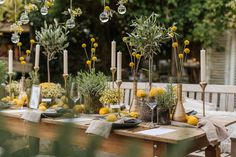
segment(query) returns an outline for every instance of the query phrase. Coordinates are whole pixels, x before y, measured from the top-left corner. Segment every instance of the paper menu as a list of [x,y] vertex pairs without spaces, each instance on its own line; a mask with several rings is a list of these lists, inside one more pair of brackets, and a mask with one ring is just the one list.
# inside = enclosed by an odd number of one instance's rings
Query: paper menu
[[169,133],[174,132],[177,130],[165,128],[154,128],[156,129],[152,129],[136,132],[137,133],[147,135],[155,136]]

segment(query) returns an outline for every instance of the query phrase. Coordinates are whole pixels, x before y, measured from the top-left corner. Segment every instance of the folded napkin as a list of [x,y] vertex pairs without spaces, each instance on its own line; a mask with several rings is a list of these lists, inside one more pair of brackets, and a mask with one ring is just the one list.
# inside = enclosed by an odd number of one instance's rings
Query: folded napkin
[[210,144],[214,146],[215,145],[219,142],[220,142],[228,138],[229,136],[229,135],[225,127],[226,126],[224,126],[213,120],[209,118],[201,118],[198,123],[197,127],[203,129],[206,134],[206,136]]
[[113,123],[100,120],[93,120],[90,124],[87,130],[86,129],[86,133],[93,134],[107,138],[109,137],[112,127],[112,124]]
[[32,122],[36,122],[36,123],[40,122],[42,112],[41,111],[33,110],[27,110],[26,113],[25,111],[21,117],[22,119]]

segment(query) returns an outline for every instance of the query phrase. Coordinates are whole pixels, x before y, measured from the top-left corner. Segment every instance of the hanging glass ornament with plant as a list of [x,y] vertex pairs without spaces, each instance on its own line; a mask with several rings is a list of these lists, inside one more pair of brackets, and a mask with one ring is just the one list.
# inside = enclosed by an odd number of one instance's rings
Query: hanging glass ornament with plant
[[112,12],[111,8],[108,6],[106,6],[106,1],[104,0],[104,8],[103,12],[99,15],[99,18],[102,23],[105,23],[109,21],[109,19],[111,19],[113,15]]
[[21,21],[17,21],[17,16],[16,18],[17,11],[16,0],[14,0],[14,13],[15,23],[12,24],[10,29],[14,32],[11,37],[11,39],[12,43],[16,44],[17,43],[20,41],[20,37],[19,34],[21,34],[23,32],[22,23]]
[[[21,20],[22,24],[26,24],[29,23],[29,17],[27,11],[26,10],[21,14],[20,18],[20,22]],[[27,3],[26,5],[26,0],[24,0],[24,4],[26,7]]]
[[37,5],[32,3],[27,3],[29,4],[25,4],[24,8],[27,13],[31,13],[33,11],[37,11],[38,9]]
[[70,17],[66,22],[66,27],[70,29],[74,28],[76,26],[75,19],[77,17],[81,16],[82,14],[82,10],[79,8],[73,9],[73,4],[72,0],[70,0],[70,9],[69,7],[68,11],[63,12],[63,14],[68,15],[69,13]]
[[128,2],[128,0],[119,0],[118,5],[119,5],[117,10],[119,14],[123,15],[124,14],[125,14],[127,10],[124,4]]
[[44,3],[43,7],[40,9],[40,13],[44,16],[48,14],[48,9],[54,5],[54,0],[45,0]]

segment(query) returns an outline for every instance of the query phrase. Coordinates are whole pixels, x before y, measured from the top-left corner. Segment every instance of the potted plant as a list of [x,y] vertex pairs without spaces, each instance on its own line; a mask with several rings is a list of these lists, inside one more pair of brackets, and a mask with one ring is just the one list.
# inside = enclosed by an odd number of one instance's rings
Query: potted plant
[[76,79],[77,79],[78,85],[80,87],[78,87],[81,94],[84,98],[84,103],[86,112],[89,113],[98,113],[100,108],[103,106],[99,100],[99,99],[106,88],[107,86],[107,77],[101,72],[96,73],[94,69],[90,70],[92,71],[86,72],[78,72]]
[[157,123],[163,125],[169,125],[170,123],[170,113],[172,113],[172,110],[175,105],[176,101],[176,95],[173,87],[172,84],[168,84],[165,89],[161,88],[158,90],[157,88],[157,93],[155,97],[155,100],[157,104]]
[[58,53],[62,53],[69,45],[69,43],[67,41],[67,36],[68,32],[65,27],[60,26],[56,20],[54,20],[54,25],[50,24],[49,26],[45,21],[44,28],[42,27],[40,31],[36,31],[36,39],[37,39],[39,44],[44,47],[44,49],[43,53],[47,58],[47,68],[48,78],[48,82],[50,82],[50,61],[53,61],[51,60],[56,59],[56,54]]
[[[170,39],[169,35],[171,30],[170,29],[166,29],[165,26],[161,25],[159,22],[159,15],[155,13],[152,13],[149,17],[143,16],[140,17],[133,21],[132,22],[131,27],[133,27],[134,28],[132,32],[128,33],[128,37],[124,37],[123,40],[126,44],[129,52],[130,54],[130,60],[131,58],[129,65],[131,68],[134,80],[134,84],[133,86],[134,92],[133,90],[135,96],[136,95],[137,91],[137,74],[141,60],[142,58],[150,60],[149,61],[149,90],[151,89],[152,83],[152,75],[153,61],[154,55],[156,55],[161,52],[161,45]],[[137,98],[138,97],[134,96],[134,98],[132,106],[138,105],[137,104]]]

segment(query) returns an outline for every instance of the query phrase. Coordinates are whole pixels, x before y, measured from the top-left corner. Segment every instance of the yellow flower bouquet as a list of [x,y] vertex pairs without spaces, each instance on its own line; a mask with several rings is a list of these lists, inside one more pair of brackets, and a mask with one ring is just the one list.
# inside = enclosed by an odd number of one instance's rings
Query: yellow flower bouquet
[[61,86],[60,84],[51,83],[45,82],[47,83],[42,83],[40,84],[41,90],[41,96],[44,98],[57,98],[62,96],[65,91],[64,90]]

